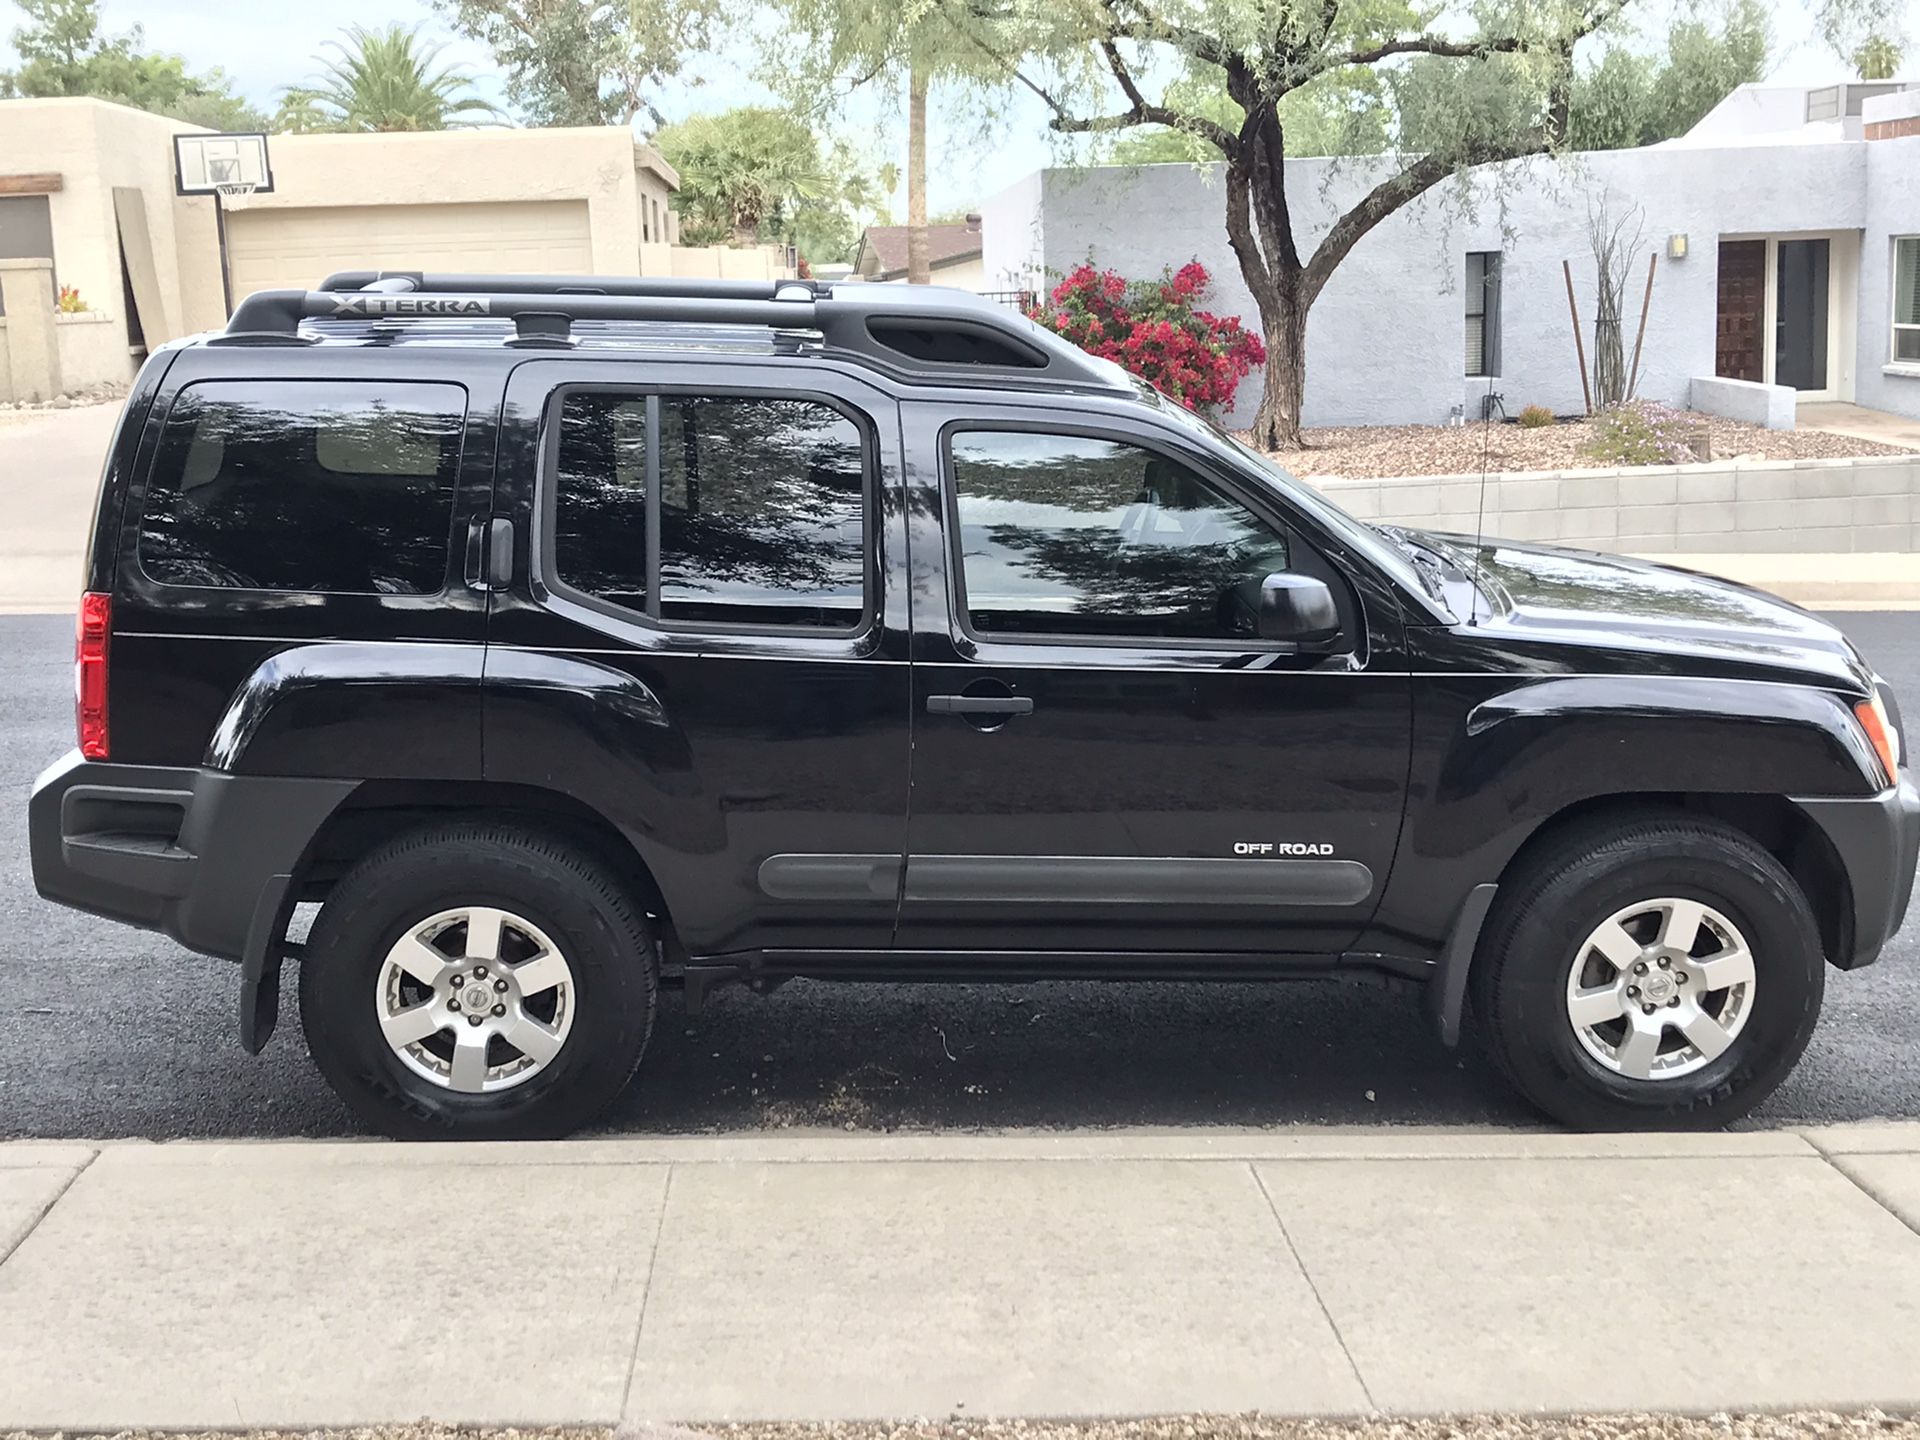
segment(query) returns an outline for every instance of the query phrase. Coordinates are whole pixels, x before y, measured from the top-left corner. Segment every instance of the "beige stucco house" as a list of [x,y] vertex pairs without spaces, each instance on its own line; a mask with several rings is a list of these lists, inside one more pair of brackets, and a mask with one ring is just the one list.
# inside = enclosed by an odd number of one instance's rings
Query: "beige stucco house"
[[679,185],[679,175],[649,146],[637,143],[624,127],[573,129],[482,129],[374,135],[334,134],[278,135],[268,141],[274,191],[227,201],[228,252],[234,294],[311,285],[330,270],[368,268],[563,274],[670,272],[669,248],[678,229],[668,206]]
[[[664,158],[622,126],[562,129],[493,128],[405,134],[277,135],[268,139],[273,191],[223,200],[227,278],[235,301],[258,289],[306,287],[333,270],[375,268],[520,273],[587,273],[772,278],[786,273],[777,249],[697,250],[680,247],[671,203],[680,179]],[[75,286],[87,310],[52,318],[52,341],[27,343],[21,318],[0,316],[0,401],[129,379],[146,346],[225,323],[220,227],[212,197],[176,195],[173,136],[197,127],[99,100],[66,98],[0,101],[0,292],[47,324],[53,286]]]

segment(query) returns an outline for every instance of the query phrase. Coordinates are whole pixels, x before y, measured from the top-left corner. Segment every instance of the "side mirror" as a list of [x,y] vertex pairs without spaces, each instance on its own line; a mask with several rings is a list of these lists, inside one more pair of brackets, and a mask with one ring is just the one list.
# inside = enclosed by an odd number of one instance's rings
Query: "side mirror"
[[1340,629],[1338,612],[1330,588],[1320,579],[1286,572],[1267,575],[1261,584],[1258,632],[1261,639],[1309,644],[1327,641],[1337,637]]

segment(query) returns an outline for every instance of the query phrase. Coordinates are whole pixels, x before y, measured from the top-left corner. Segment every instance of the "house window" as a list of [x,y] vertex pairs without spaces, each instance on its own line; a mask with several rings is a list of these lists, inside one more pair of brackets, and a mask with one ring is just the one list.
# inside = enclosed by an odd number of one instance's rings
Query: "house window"
[[1905,236],[1894,240],[1894,300],[1892,322],[1892,357],[1895,362],[1920,364],[1920,236]]
[[1499,335],[1500,327],[1500,279],[1502,255],[1498,252],[1471,252],[1466,255],[1465,298],[1465,374],[1469,376],[1494,376],[1500,373]]

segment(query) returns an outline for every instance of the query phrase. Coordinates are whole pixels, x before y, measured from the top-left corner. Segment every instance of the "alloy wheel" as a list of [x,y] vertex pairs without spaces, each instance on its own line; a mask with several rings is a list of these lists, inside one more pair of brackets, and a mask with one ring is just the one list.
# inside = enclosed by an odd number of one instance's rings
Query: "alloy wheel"
[[388,1046],[410,1070],[442,1088],[469,1094],[496,1093],[524,1084],[550,1066],[565,1045],[575,1017],[576,987],[572,969],[559,947],[533,922],[499,907],[465,906],[436,913],[410,928],[391,947],[378,977],[376,1001],[378,1022]]
[[1642,901],[1619,910],[1596,928],[1576,951],[1567,980],[1565,1010],[1583,1050],[1605,1069],[1633,1080],[1658,1082],[1686,1076],[1710,1064],[1730,1048],[1751,1016],[1755,987],[1754,959],[1745,938],[1724,914],[1693,898],[1667,897]]

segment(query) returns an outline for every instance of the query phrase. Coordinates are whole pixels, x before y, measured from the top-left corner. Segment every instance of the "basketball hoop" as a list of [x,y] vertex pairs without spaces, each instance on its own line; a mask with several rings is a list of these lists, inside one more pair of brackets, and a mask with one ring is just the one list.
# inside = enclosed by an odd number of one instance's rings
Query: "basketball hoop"
[[236,198],[275,190],[268,155],[268,136],[259,132],[183,132],[174,134],[175,193],[184,196],[212,196],[219,248],[223,295],[229,314],[232,310],[231,279],[226,230],[225,203]]

